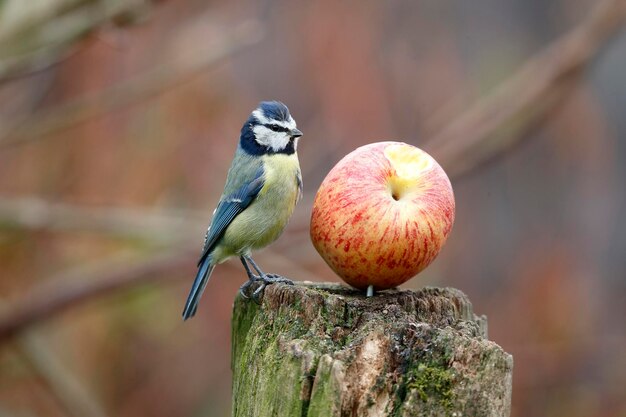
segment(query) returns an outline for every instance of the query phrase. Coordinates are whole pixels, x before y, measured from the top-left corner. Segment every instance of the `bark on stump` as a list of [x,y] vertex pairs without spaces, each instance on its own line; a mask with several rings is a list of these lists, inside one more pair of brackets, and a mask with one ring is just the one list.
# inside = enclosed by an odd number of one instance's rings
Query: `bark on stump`
[[233,417],[295,416],[299,417],[354,416],[453,416],[457,417],[508,416],[510,412],[513,361],[511,356],[487,338],[487,324],[485,316],[476,316],[468,299],[462,292],[451,288],[425,288],[419,291],[388,290],[366,299],[362,293],[334,284],[300,283],[294,286],[279,284],[267,286],[261,306],[238,296],[235,302],[232,327]]

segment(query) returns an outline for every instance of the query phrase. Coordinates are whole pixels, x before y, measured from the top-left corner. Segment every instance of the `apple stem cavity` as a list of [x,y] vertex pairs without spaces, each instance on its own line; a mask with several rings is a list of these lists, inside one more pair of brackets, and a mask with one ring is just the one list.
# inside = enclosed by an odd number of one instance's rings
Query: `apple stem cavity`
[[366,293],[366,297],[372,297],[374,294],[374,287],[373,285],[369,285],[367,288]]
[[389,184],[389,190],[393,199],[393,200],[398,201],[402,197],[403,191],[401,187],[399,185],[392,181],[391,181],[387,184]]

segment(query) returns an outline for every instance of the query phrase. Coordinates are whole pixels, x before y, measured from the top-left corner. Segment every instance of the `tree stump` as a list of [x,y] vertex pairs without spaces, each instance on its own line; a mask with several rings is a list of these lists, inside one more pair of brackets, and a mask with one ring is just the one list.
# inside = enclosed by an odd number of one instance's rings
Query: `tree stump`
[[232,326],[233,412],[234,417],[271,416],[289,417],[364,416],[452,416],[457,417],[508,416],[510,411],[513,357],[487,338],[487,322],[485,316],[476,316],[467,297],[458,290],[450,288],[425,288],[419,291],[391,290],[380,292],[368,299],[362,293],[336,284],[299,283],[294,286],[279,284],[267,286],[261,306],[238,296],[235,302]]

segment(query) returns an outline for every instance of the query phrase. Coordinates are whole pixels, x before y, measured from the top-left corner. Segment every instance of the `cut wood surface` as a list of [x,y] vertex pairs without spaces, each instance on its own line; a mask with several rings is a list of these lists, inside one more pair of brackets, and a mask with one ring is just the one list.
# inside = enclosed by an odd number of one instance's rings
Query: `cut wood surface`
[[391,290],[377,293],[371,298],[364,297],[363,293],[336,284],[298,283],[294,286],[279,284],[267,286],[261,306],[237,296],[234,307],[232,331],[233,417],[268,416],[475,416],[508,416],[510,412],[513,358],[488,338],[486,317],[475,315],[469,300],[461,291],[450,288],[425,288],[419,291]]

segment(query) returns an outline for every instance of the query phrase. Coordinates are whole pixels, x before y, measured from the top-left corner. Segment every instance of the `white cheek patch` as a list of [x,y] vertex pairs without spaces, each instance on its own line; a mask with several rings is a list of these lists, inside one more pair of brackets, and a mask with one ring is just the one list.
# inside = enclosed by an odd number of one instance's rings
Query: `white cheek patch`
[[289,142],[290,138],[286,133],[282,132],[275,132],[261,125],[257,125],[253,127],[253,131],[255,135],[255,140],[260,144],[266,146],[270,148],[276,152],[285,149]]

